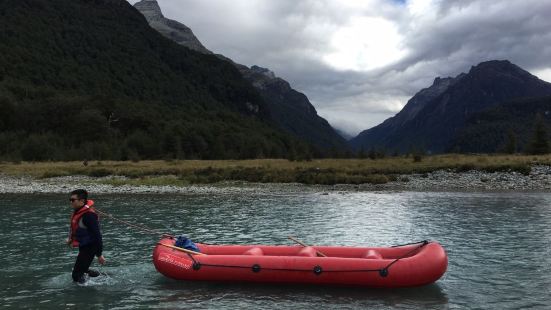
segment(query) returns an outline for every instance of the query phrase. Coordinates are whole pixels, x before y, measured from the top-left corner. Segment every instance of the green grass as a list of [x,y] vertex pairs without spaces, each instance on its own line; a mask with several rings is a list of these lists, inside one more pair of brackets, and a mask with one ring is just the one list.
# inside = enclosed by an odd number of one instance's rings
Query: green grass
[[272,183],[337,184],[383,184],[397,179],[398,175],[419,173],[423,174],[443,169],[454,171],[458,173],[473,170],[492,172],[502,171],[529,174],[532,164],[551,165],[551,155],[537,156],[511,155],[467,155],[447,154],[425,157],[419,162],[414,162],[413,158],[393,157],[375,160],[367,159],[326,159],[307,161],[294,161],[270,159],[254,160],[230,160],[208,161],[193,160],[179,161],[141,161],[137,162],[119,161],[90,162],[86,167],[80,162],[42,162],[0,163],[0,174],[15,176],[29,176],[37,178],[46,178],[62,176],[83,175],[94,177],[115,176],[124,176],[129,179],[107,178],[99,182],[115,185],[169,185],[180,186],[228,181],[238,181]]

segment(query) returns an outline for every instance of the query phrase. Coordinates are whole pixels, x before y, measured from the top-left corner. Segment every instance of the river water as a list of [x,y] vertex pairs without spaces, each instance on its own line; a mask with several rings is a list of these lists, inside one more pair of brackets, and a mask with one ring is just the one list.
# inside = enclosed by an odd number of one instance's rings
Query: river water
[[96,207],[121,219],[175,234],[184,233],[198,241],[225,244],[292,244],[286,237],[292,235],[312,244],[368,246],[385,246],[427,239],[440,241],[449,255],[449,266],[445,275],[433,285],[407,289],[382,289],[181,282],[169,279],[156,272],[150,257],[158,236],[144,234],[105,218],[101,219],[107,265],[98,269],[107,275],[92,279],[84,286],[73,285],[70,273],[76,254],[63,243],[67,233],[70,210],[67,195],[0,194],[0,303],[3,308],[97,308],[120,309],[148,308],[231,309],[245,308],[262,309],[350,309],[363,308],[386,309],[551,309],[551,193],[383,192],[327,191],[305,187],[292,191],[276,187],[227,191],[222,188],[208,193],[156,195],[95,195]]

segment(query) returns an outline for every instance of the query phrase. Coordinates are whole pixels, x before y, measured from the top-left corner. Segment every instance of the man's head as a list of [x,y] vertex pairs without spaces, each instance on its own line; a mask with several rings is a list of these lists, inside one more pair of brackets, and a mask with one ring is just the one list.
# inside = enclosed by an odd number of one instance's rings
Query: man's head
[[87,203],[88,193],[86,190],[82,189],[78,189],[73,191],[70,193],[70,199],[71,206],[75,209],[77,209],[83,206]]

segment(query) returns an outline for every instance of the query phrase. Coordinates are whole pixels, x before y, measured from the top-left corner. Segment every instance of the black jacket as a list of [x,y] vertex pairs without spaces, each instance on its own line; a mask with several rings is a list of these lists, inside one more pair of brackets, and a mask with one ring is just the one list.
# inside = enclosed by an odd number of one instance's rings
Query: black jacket
[[81,218],[79,222],[78,227],[75,234],[76,238],[79,243],[79,248],[90,246],[94,246],[97,247],[96,256],[98,257],[102,255],[102,247],[103,249],[102,238],[99,222],[97,214],[90,212],[86,212]]

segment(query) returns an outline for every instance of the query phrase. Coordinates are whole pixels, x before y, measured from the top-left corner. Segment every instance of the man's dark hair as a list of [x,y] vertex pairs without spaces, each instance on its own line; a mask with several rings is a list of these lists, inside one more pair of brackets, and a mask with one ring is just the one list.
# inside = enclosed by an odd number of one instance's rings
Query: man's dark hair
[[82,189],[78,189],[73,191],[70,193],[71,196],[76,195],[79,200],[81,199],[85,200],[85,204],[87,202],[88,194],[88,192],[86,190]]

